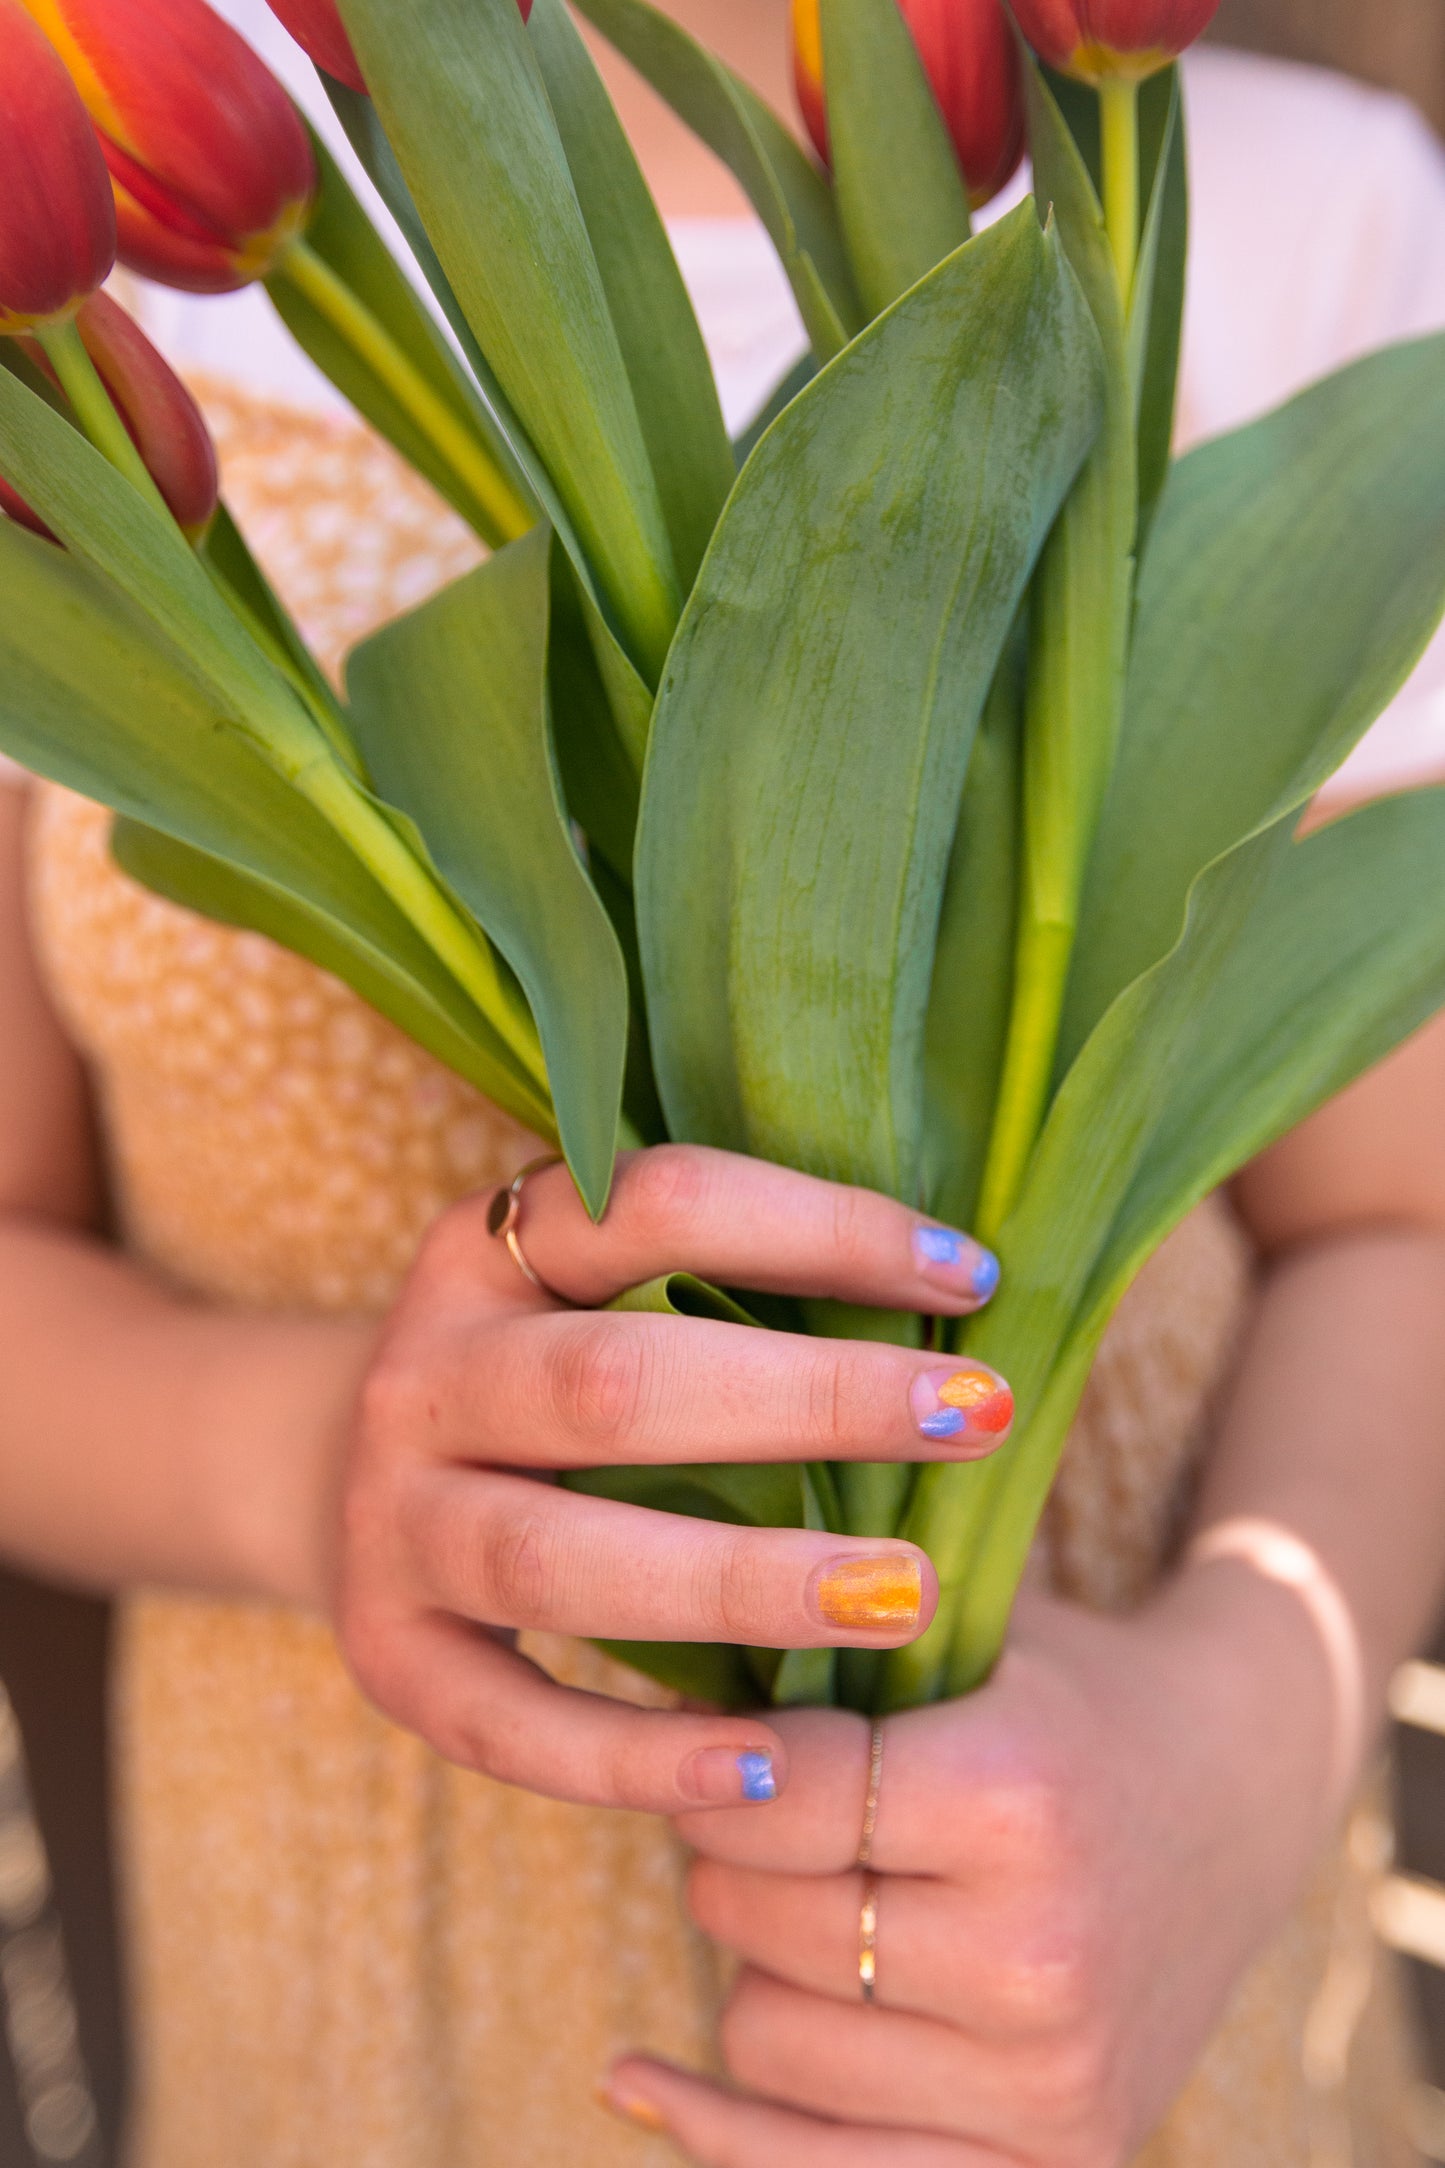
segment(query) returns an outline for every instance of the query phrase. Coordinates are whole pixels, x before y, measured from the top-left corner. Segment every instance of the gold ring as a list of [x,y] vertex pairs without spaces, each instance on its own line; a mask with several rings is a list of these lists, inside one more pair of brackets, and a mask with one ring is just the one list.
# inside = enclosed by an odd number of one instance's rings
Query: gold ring
[[487,1230],[493,1238],[504,1240],[512,1258],[528,1282],[550,1299],[565,1304],[566,1299],[545,1283],[532,1267],[522,1248],[518,1232],[524,1185],[531,1176],[563,1162],[560,1154],[548,1154],[535,1159],[523,1167],[505,1190],[498,1190],[493,1197],[487,1213]]
[[876,2002],[876,1961],[879,1901],[881,1887],[880,1878],[870,1870],[866,1870],[863,1879],[863,1892],[859,1923],[859,1945],[858,1968],[862,2002],[872,2007]]
[[864,1805],[862,1828],[857,1855],[857,1865],[866,1868],[871,1864],[879,1808],[884,1754],[884,1732],[882,1722],[875,1719],[872,1725],[868,1782]]

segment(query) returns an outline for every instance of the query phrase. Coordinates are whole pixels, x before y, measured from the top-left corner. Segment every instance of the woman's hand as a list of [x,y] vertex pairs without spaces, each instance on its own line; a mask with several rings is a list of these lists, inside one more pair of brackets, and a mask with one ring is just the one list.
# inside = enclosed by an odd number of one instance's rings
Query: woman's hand
[[1235,1566],[1191,1570],[1136,1619],[1109,1621],[1048,1598],[1027,1598],[996,1680],[973,1698],[888,1719],[873,1860],[879,1879],[876,2007],[864,2007],[859,1988],[860,1834],[870,1749],[865,1721],[836,1711],[779,1714],[792,1772],[787,1797],[752,1816],[687,1815],[679,1827],[698,1852],[690,1900],[699,1925],[744,1961],[724,2024],[723,2046],[738,2094],[645,2059],[629,2058],[611,2074],[610,2102],[652,2128],[666,2128],[703,2168],[1121,2168],[1148,2135],[1186,2079],[1250,1957],[1288,1908],[1322,1836],[1321,1796],[1331,1755],[1331,1686],[1311,1626],[1294,1597]]
[[[487,1225],[488,1195],[450,1211],[433,1231],[384,1332],[363,1389],[340,1489],[333,1609],[343,1649],[359,1681],[382,1709],[459,1763],[560,1798],[657,1810],[771,1799],[786,1780],[786,1753],[771,1723],[699,1713],[647,1712],[558,1687],[506,1645],[509,1629],[540,1629],[615,1640],[691,1640],[775,1647],[899,1647],[928,1625],[937,1588],[927,1557],[909,1544],[691,1520],[574,1494],[543,1480],[556,1471],[607,1465],[972,1457],[993,1449],[1007,1429],[1012,1401],[993,1372],[882,1344],[811,1339],[720,1323],[562,1307],[531,1286]],[[961,1315],[988,1297],[998,1269],[976,1245],[884,1198],[716,1151],[667,1146],[623,1159],[605,1221],[594,1227],[560,1166],[527,1179],[519,1237],[535,1273],[569,1302],[591,1306],[674,1268],[766,1292]]]

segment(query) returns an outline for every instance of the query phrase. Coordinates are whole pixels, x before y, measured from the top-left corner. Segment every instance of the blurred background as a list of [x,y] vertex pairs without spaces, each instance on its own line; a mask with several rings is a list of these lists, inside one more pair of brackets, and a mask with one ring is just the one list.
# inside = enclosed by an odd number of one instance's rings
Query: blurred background
[[[114,1902],[107,1843],[106,1675],[112,1620],[105,1606],[40,1588],[0,1571],[0,2004],[5,2026],[0,2058],[0,2168],[38,2168],[56,2162],[111,2168],[124,2099],[125,2049]],[[1445,2163],[1445,1648],[1437,1661],[1411,1665],[1397,1683],[1399,1790],[1398,1853],[1376,1924],[1408,1961],[1431,2081],[1418,2102],[1416,2140],[1424,2157]],[[1212,35],[1217,41],[1333,67],[1412,98],[1445,134],[1445,0],[1224,0]],[[1385,1823],[1365,1815],[1356,1824],[1355,1842],[1377,1853],[1391,1841]],[[1320,2168],[1350,2168],[1345,2156]]]

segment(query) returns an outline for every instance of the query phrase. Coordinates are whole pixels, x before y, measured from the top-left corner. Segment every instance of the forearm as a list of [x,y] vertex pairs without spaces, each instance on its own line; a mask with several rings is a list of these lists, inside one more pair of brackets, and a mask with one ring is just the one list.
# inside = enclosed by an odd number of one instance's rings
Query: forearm
[[1338,1583],[1359,1631],[1372,1716],[1383,1710],[1385,1689],[1395,1665],[1422,1642],[1438,1610],[1445,1565],[1445,1235],[1407,1229],[1349,1232],[1287,1252],[1272,1266],[1203,1480],[1195,1517],[1199,1527],[1242,1514],[1278,1521],[1309,1543]]
[[372,1329],[361,1323],[233,1312],[188,1302],[112,1251],[79,1234],[13,1218],[0,1226],[0,1543],[10,1560],[38,1573],[106,1591],[151,1584],[313,1605],[322,1601],[328,1495],[349,1410],[371,1347]]

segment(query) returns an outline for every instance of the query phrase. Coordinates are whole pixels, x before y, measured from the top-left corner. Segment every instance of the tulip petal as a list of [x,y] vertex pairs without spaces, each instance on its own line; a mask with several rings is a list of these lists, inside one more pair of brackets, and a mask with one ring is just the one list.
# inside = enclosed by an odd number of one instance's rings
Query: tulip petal
[[64,317],[107,276],[115,258],[116,226],[104,164],[83,106],[58,55],[18,0],[0,0],[0,334]]

